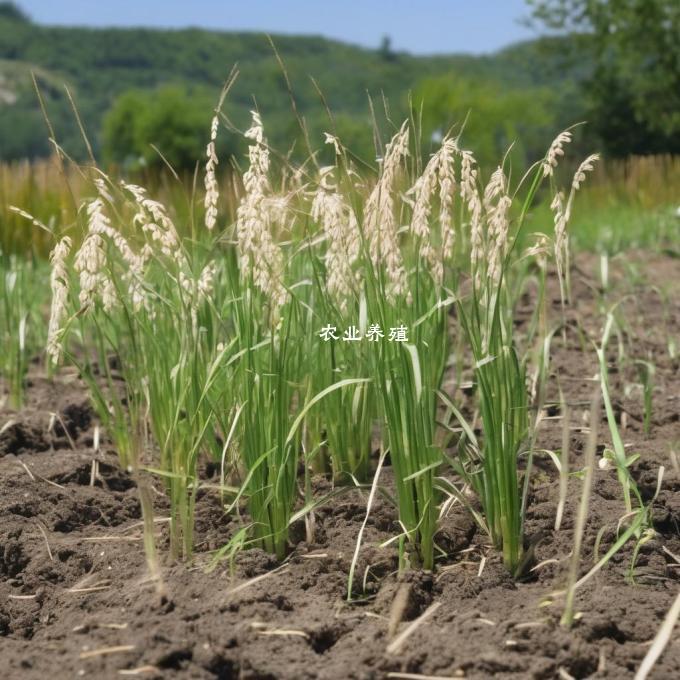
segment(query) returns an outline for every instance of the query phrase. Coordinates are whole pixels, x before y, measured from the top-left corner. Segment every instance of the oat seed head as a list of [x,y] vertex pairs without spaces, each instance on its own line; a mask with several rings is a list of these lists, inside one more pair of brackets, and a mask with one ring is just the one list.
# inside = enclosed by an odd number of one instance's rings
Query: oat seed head
[[524,257],[534,257],[540,269],[545,270],[547,267],[547,258],[552,249],[551,244],[551,240],[545,233],[534,233],[535,240],[534,244],[528,247],[524,253]]
[[473,270],[477,267],[477,263],[483,256],[482,205],[477,184],[478,172],[473,153],[464,149],[461,153],[461,176],[460,191],[461,197],[466,205],[470,221],[471,253],[471,262]]
[[[455,235],[452,226],[452,211],[453,199],[456,186],[454,162],[457,149],[455,142],[450,139],[445,139],[440,148],[431,158],[409,194],[414,194],[413,211],[410,230],[419,240],[420,244],[419,256],[430,264],[433,277],[439,285],[443,279],[443,261],[451,256]],[[438,187],[439,189],[439,222],[441,237],[441,249],[439,252],[432,241],[432,229],[430,222],[433,198]]]
[[506,192],[506,180],[505,175],[501,167],[498,167],[494,172],[485,188],[483,200],[484,207],[487,212],[490,212],[493,208],[493,202],[501,195]]
[[440,206],[439,219],[442,237],[443,259],[451,258],[455,241],[455,231],[453,225],[453,205],[456,189],[455,164],[455,156],[458,149],[454,140],[445,139],[440,150],[439,175],[439,190]]
[[353,272],[353,266],[359,258],[361,239],[358,225],[354,212],[333,182],[333,167],[321,168],[318,190],[315,192],[311,208],[311,217],[321,225],[327,246],[325,261],[327,276],[326,286],[329,293],[338,303],[342,311],[346,311],[348,296],[355,287],[359,276]]
[[138,310],[144,302],[142,282],[147,256],[146,250],[140,256],[134,252],[129,243],[121,233],[113,227],[106,213],[104,200],[101,196],[85,204],[88,218],[88,233],[75,257],[74,268],[80,279],[80,301],[84,308],[90,307],[98,295],[107,312],[117,305],[118,301],[115,287],[108,274],[106,240],[112,243],[120,255],[125,268],[121,277],[128,285],[128,292],[133,310]]
[[324,143],[332,145],[337,156],[341,156],[341,145],[337,137],[326,132],[324,132]]
[[[133,224],[141,227],[143,231],[151,240],[152,246],[159,248],[161,254],[173,260],[179,265],[184,264],[184,256],[181,250],[179,235],[163,204],[148,197],[145,189],[137,185],[121,182],[122,187],[133,196],[138,211],[133,218]],[[147,249],[146,254],[147,259],[151,251]]]
[[70,254],[72,243],[70,237],[64,237],[56,245],[50,255],[50,260],[52,267],[50,277],[50,282],[52,297],[50,316],[48,328],[46,351],[49,359],[54,363],[58,363],[62,351],[61,330],[63,318],[65,314],[69,288],[66,260]]
[[206,153],[207,157],[204,182],[205,188],[205,197],[204,201],[205,213],[205,224],[207,229],[212,231],[216,225],[217,215],[217,205],[219,197],[219,189],[216,177],[216,168],[219,162],[216,151],[216,141],[219,125],[219,117],[216,115],[212,118],[210,140],[207,146]]
[[568,204],[565,207],[564,198],[562,191],[555,194],[550,207],[553,212],[554,226],[554,245],[556,264],[560,277],[564,266],[565,249],[567,246],[567,224],[569,219]]
[[364,207],[364,233],[368,244],[370,258],[374,266],[384,265],[388,280],[387,296],[390,300],[407,293],[407,285],[406,274],[399,244],[398,229],[394,212],[395,208],[394,196],[396,179],[403,160],[409,153],[408,147],[409,133],[406,121],[388,144],[382,164],[382,172]]
[[283,284],[284,263],[282,249],[275,243],[272,231],[273,225],[272,220],[280,219],[282,214],[280,200],[272,199],[269,193],[269,151],[266,145],[262,123],[259,114],[253,110],[251,127],[246,131],[245,136],[252,141],[248,149],[249,165],[243,177],[245,192],[237,211],[236,231],[238,243],[239,263],[242,276],[252,278],[254,283],[269,299],[272,312],[272,320],[276,321],[281,306],[287,301],[288,294]]
[[599,154],[592,154],[583,161],[577,170],[573,178],[572,187],[574,191],[579,190],[581,185],[586,179],[586,173],[593,171],[595,162],[599,161]]
[[77,253],[74,260],[74,270],[79,274],[80,286],[79,301],[84,308],[89,308],[94,302],[97,295],[101,295],[106,279],[106,275],[104,271],[106,260],[102,235],[108,227],[108,219],[103,213],[103,202],[98,198],[87,204],[88,226],[88,233]]
[[439,158],[438,152],[430,159],[423,172],[417,180],[410,193],[414,194],[413,212],[412,216],[410,229],[413,234],[424,242],[424,244],[429,245],[430,237],[430,217],[432,205],[432,200],[438,184]]
[[483,196],[484,217],[486,224],[486,236],[482,232],[481,220],[475,233],[474,229],[471,237],[472,245],[472,269],[474,273],[476,285],[481,286],[484,268],[489,281],[495,284],[499,281],[503,262],[507,249],[509,226],[509,212],[513,201],[508,194],[508,182],[502,168],[498,167],[491,177],[485,188]]
[[554,139],[549,148],[545,158],[542,164],[543,172],[544,177],[552,176],[560,158],[564,155],[564,146],[572,141],[572,133],[567,130],[562,132]]

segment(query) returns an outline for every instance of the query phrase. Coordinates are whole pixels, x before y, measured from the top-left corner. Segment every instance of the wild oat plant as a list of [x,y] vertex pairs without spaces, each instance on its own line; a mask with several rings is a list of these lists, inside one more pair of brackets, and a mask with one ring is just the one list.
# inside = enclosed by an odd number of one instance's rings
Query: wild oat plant
[[[313,161],[298,167],[270,153],[261,116],[255,111],[245,136],[249,147],[247,168],[236,183],[239,203],[235,212],[222,205],[218,189],[215,142],[220,126],[219,112],[212,121],[205,173],[204,229],[177,228],[170,211],[142,188],[92,172],[93,197],[82,205],[77,222],[82,233],[60,239],[52,254],[52,306],[47,347],[53,364],[65,359],[77,365],[89,385],[94,404],[125,465],[142,481],[150,473],[162,480],[170,500],[170,550],[173,557],[192,556],[194,509],[200,487],[219,492],[227,510],[241,516],[242,500],[248,511],[228,553],[253,542],[283,560],[290,548],[289,529],[295,520],[313,515],[312,471],[329,473],[340,490],[369,482],[374,450],[389,454],[395,487],[384,489],[398,510],[401,563],[432,569],[435,565],[437,528],[452,499],[462,499],[487,531],[513,574],[521,571],[524,555],[519,459],[531,441],[525,356],[514,334],[513,308],[523,284],[522,261],[516,243],[542,180],[551,177],[570,134],[564,132],[512,191],[509,168],[500,166],[484,184],[473,155],[452,136],[423,163],[408,122],[395,130],[374,174],[361,171],[339,138],[326,134],[335,162],[316,169]],[[471,366],[481,419],[481,437],[463,417],[457,397],[443,389],[446,366]],[[554,248],[566,299],[568,292],[568,246],[566,227],[575,194],[595,159],[591,157],[577,170],[568,200],[555,199],[556,221]],[[221,471],[218,487],[200,479],[199,462],[203,456],[217,462]],[[544,273],[547,266],[548,241],[544,235],[529,252]],[[481,515],[467,498],[466,485],[479,495]],[[453,336],[460,356],[451,358]]]

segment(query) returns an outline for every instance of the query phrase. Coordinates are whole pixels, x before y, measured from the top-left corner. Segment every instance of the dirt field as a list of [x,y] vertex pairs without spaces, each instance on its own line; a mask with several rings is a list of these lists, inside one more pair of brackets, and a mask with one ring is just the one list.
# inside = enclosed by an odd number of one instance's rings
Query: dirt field
[[[623,307],[629,327],[626,349],[630,359],[653,357],[656,368],[651,434],[642,434],[642,391],[623,387],[638,380],[633,366],[610,374],[612,395],[628,453],[641,453],[633,473],[645,500],[654,497],[659,465],[667,469],[654,509],[656,536],[641,547],[634,584],[624,579],[632,556],[632,542],[578,592],[577,609],[582,615],[570,632],[559,626],[562,604],[547,597],[564,586],[582,480],[572,476],[562,530],[553,531],[558,493],[558,472],[548,456],[536,456],[528,510],[527,539],[535,545],[534,569],[521,581],[513,581],[466,511],[458,506],[448,514],[437,541],[446,555],[432,573],[411,572],[398,577],[396,549],[377,545],[399,532],[395,509],[378,496],[367,525],[356,578],[357,600],[346,603],[348,573],[360,526],[365,517],[367,492],[350,491],[317,510],[314,543],[306,543],[300,526],[299,541],[283,566],[257,549],[239,555],[232,574],[228,562],[206,574],[211,551],[227,542],[238,523],[224,514],[216,494],[204,493],[197,505],[197,555],[193,566],[165,565],[162,572],[168,597],[162,601],[146,577],[140,510],[133,481],[117,468],[117,459],[103,438],[101,452],[93,453],[94,418],[78,376],[61,375],[51,384],[32,367],[27,407],[19,413],[0,410],[0,639],[1,677],[6,680],[87,677],[302,679],[386,678],[392,673],[475,678],[621,678],[632,677],[679,588],[680,566],[680,480],[669,456],[670,444],[680,442],[680,365],[668,355],[668,337],[680,338],[680,259],[637,253],[611,263],[613,287],[607,298],[611,304],[630,293]],[[590,255],[576,259],[566,347],[558,333],[554,341],[548,399],[557,399],[558,380],[571,407],[571,469],[580,470],[586,435],[579,431],[595,385],[596,354],[589,340],[599,341],[603,321],[597,259]],[[591,567],[596,534],[606,525],[599,554],[611,544],[624,507],[616,471],[596,469],[580,573]],[[651,677],[680,678],[680,640],[674,636]],[[556,450],[561,447],[562,425],[556,406],[540,429],[538,448]],[[391,627],[401,632],[433,604],[439,603],[397,650],[389,649]],[[609,430],[602,414],[599,451],[609,442]],[[526,298],[519,309],[519,319],[528,318],[533,300]],[[665,288],[670,296],[666,307],[652,285]],[[560,311],[555,285],[550,287],[554,314]],[[329,489],[327,480],[317,479],[319,494]],[[167,509],[159,495],[158,518]],[[214,466],[205,465],[205,477],[215,473]],[[166,525],[159,520],[157,529],[165,537]],[[50,431],[51,412],[60,414]],[[389,484],[389,466],[380,479]],[[579,337],[577,322],[587,331]]]

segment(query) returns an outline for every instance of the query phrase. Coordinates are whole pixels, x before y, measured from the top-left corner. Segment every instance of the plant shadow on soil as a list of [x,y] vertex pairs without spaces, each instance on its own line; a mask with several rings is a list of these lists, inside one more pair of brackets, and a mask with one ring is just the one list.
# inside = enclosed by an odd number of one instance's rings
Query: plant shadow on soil
[[[163,565],[163,579],[169,596],[161,601],[147,575],[141,540],[141,514],[135,486],[106,445],[93,452],[94,420],[82,382],[66,372],[49,383],[35,366],[30,375],[26,407],[20,412],[0,410],[0,484],[0,647],[3,678],[125,677],[125,670],[146,678],[355,679],[384,678],[391,672],[474,678],[555,678],[562,669],[575,678],[632,678],[678,589],[680,567],[669,553],[680,555],[680,480],[669,460],[669,444],[680,439],[680,369],[667,352],[667,336],[680,336],[680,259],[639,253],[630,256],[644,269],[648,284],[630,284],[623,269],[612,263],[615,294],[635,293],[626,305],[634,358],[653,358],[657,367],[651,435],[643,435],[641,392],[625,396],[624,384],[635,382],[634,368],[610,376],[617,414],[628,422],[622,434],[629,451],[642,454],[632,471],[645,498],[653,497],[659,465],[667,467],[662,489],[653,507],[657,536],[643,546],[637,562],[635,585],[624,579],[632,557],[631,543],[577,592],[576,607],[582,614],[570,632],[560,627],[561,599],[545,607],[546,595],[564,587],[581,481],[572,478],[561,531],[553,531],[559,478],[549,458],[536,458],[528,506],[527,535],[536,541],[534,571],[514,582],[464,509],[457,506],[444,521],[437,541],[446,554],[433,574],[413,571],[398,575],[396,550],[377,546],[399,531],[395,510],[378,495],[366,528],[355,581],[363,591],[353,604],[345,602],[348,574],[357,534],[366,512],[366,493],[354,491],[335,497],[316,511],[313,543],[301,539],[283,566],[256,548],[238,555],[233,572],[227,563],[206,574],[212,551],[226,543],[236,525],[211,491],[198,498],[196,523],[197,553],[193,566]],[[571,469],[581,469],[585,436],[576,429],[592,392],[597,368],[594,349],[582,350],[576,333],[568,332],[566,345],[554,338],[548,400],[557,400],[557,379],[572,406]],[[584,544],[581,574],[591,567],[597,533],[606,525],[599,554],[613,542],[623,503],[615,471],[596,469]],[[599,341],[603,317],[598,305],[595,256],[577,257],[567,323],[581,322],[590,340]],[[388,653],[390,620],[399,601],[402,628],[436,602],[442,605],[410,635],[396,653]],[[680,677],[680,645],[672,640],[651,675],[657,678]],[[562,422],[548,419],[542,425],[537,447],[555,450],[561,446]],[[674,285],[667,310],[649,284],[667,285]],[[559,313],[559,295],[553,278],[549,292],[555,318]],[[529,295],[517,313],[525,324],[533,303]],[[158,523],[161,554],[167,537],[166,524]],[[162,518],[168,507],[158,493],[156,514]],[[608,429],[603,415],[599,443],[608,443]],[[232,593],[235,586],[258,576],[264,577]],[[317,492],[328,491],[328,481],[317,479]],[[389,466],[380,480],[389,485]],[[60,416],[50,429],[51,412]]]

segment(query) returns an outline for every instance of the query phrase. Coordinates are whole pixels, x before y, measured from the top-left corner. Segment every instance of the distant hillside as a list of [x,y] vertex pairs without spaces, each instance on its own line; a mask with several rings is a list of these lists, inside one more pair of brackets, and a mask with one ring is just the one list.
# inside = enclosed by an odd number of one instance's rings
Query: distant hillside
[[[263,34],[214,32],[196,29],[176,30],[65,28],[37,25],[9,11],[0,13],[0,159],[45,155],[49,148],[29,73],[35,70],[59,139],[73,155],[84,155],[62,83],[69,86],[88,130],[98,149],[103,116],[120,94],[133,88],[152,89],[164,84],[178,84],[214,100],[234,63],[241,73],[227,103],[226,112],[238,125],[244,125],[255,100],[262,114],[272,140],[285,143],[297,134],[284,77],[267,38]],[[445,76],[497,83],[499,88],[550,88],[558,95],[587,72],[587,66],[576,69],[568,54],[570,45],[564,41],[549,39],[515,45],[490,56],[459,55],[427,57],[361,48],[317,37],[272,36],[289,74],[299,109],[314,133],[329,127],[313,78],[340,124],[368,121],[368,93],[382,107],[380,96],[384,94],[396,119],[407,112],[407,93],[428,77]]]

